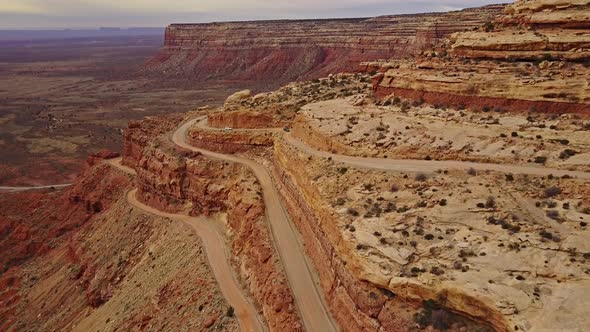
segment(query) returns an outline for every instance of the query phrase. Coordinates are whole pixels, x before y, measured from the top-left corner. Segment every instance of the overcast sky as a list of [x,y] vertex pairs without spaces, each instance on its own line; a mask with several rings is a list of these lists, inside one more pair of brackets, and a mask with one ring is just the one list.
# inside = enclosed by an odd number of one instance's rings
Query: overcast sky
[[0,29],[29,28],[67,28],[161,26],[181,22],[205,22],[227,20],[294,18],[365,17],[392,14],[440,11],[447,11],[507,1],[473,0],[303,0],[0,0]]

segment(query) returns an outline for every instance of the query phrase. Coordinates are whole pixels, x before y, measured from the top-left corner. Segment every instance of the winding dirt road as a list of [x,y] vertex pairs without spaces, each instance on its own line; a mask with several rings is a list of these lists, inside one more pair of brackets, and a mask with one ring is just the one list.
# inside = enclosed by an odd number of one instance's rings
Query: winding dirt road
[[[435,160],[397,159],[389,159],[341,155],[315,149],[307,145],[290,133],[283,132],[283,137],[290,144],[307,153],[318,157],[329,158],[342,163],[359,168],[392,171],[419,172],[434,172],[438,170],[453,169],[466,170],[472,168],[476,170],[483,171],[490,170],[504,173],[525,174],[536,176],[547,176],[551,174],[560,177],[566,175],[582,179],[590,179],[590,172],[562,170],[540,166],[531,166],[508,164],[483,163],[462,161],[444,160],[439,161]],[[223,129],[208,127],[206,117],[200,117],[193,121],[200,128],[211,130],[223,131]],[[269,128],[267,129],[233,129],[233,131],[253,131],[282,132],[283,130],[276,128]]]
[[318,284],[315,282],[313,269],[305,256],[302,245],[298,239],[297,233],[291,224],[281,203],[277,190],[267,169],[263,166],[249,159],[209,151],[191,146],[186,140],[186,134],[189,128],[203,118],[198,118],[187,122],[178,128],[172,136],[172,141],[177,145],[185,149],[201,153],[206,156],[217,159],[243,164],[250,168],[258,179],[263,190],[263,197],[266,208],[266,215],[270,223],[275,245],[278,251],[285,270],[306,330],[312,332],[319,331],[323,332],[338,331],[337,326],[330,315]]
[[[234,309],[234,313],[238,321],[242,331],[254,332],[267,331],[266,327],[257,313],[254,305],[248,299],[241,288],[229,261],[230,253],[225,241],[225,237],[215,225],[215,220],[203,217],[192,217],[185,215],[166,213],[146,205],[138,201],[136,197],[137,189],[133,189],[127,193],[126,197],[129,204],[135,208],[150,214],[182,222],[190,226],[202,240],[209,264],[214,274],[216,280],[224,297]],[[106,162],[126,173],[134,175],[137,174],[133,169],[121,164],[121,158],[107,160]]]
[[[186,139],[187,132],[193,125],[212,130],[221,130],[208,127],[205,116],[183,123],[172,135],[172,141],[181,148],[198,152],[209,157],[243,164],[252,170],[262,186],[267,218],[270,223],[275,245],[279,253],[305,327],[307,331],[338,331],[337,325],[331,317],[319,286],[314,277],[315,271],[305,256],[298,234],[282,206],[277,190],[267,169],[262,165],[250,159],[213,152],[191,146]],[[253,305],[243,293],[229,263],[229,253],[225,244],[224,237],[211,220],[183,215],[165,213],[140,203],[135,196],[136,190],[128,192],[127,199],[131,205],[145,212],[183,222],[191,226],[202,239],[211,267],[225,297],[234,308],[241,328],[245,331],[265,331],[266,327],[262,322]],[[441,169],[473,169],[483,171],[487,170],[500,172],[541,176],[553,175],[558,176],[566,175],[583,179],[590,179],[590,172],[570,171],[542,167],[502,164],[494,164],[458,161],[435,161],[354,157],[335,154],[314,149],[288,133],[283,133],[284,139],[290,144],[314,156],[328,158],[355,167],[390,171],[431,172]],[[0,191],[17,191],[66,187],[71,184],[34,187],[0,187]],[[106,162],[126,172],[135,174],[134,170],[121,164],[119,157]],[[275,132],[283,131],[275,129],[257,129]]]
[[[209,127],[205,116],[187,122],[177,129],[172,138],[173,142],[183,148],[202,153],[209,157],[240,163],[251,168],[261,183],[263,190],[264,199],[267,209],[267,216],[271,224],[276,245],[286,270],[293,291],[300,308],[306,328],[310,331],[328,331],[336,326],[331,320],[320,292],[311,275],[312,271],[300,250],[302,245],[298,242],[293,228],[287,218],[269,174],[263,166],[249,159],[209,151],[191,146],[186,140],[187,131],[193,126],[210,130],[222,131],[223,129]],[[340,155],[314,149],[288,133],[283,133],[283,138],[291,145],[307,153],[318,157],[331,158],[335,161],[359,168],[393,171],[420,172],[430,173],[442,169],[457,169],[466,170],[470,168],[482,171],[488,170],[507,173],[524,174],[539,176],[546,176],[550,174],[557,176],[567,175],[583,179],[590,179],[590,173],[564,170],[542,167],[457,161],[437,161],[394,159],[370,158]],[[235,131],[257,131],[282,132],[282,130],[275,128],[267,129],[235,129]],[[321,323],[331,321],[322,327]]]
[[562,176],[567,175],[583,179],[590,179],[590,173],[586,172],[561,170],[552,168],[506,164],[480,163],[473,162],[445,160],[441,161],[412,160],[410,159],[392,159],[374,158],[356,157],[334,154],[327,152],[315,150],[291,135],[285,135],[285,139],[294,146],[308,153],[318,157],[331,158],[336,161],[360,168],[394,171],[431,172],[443,169],[457,169],[466,170],[470,168],[482,171],[488,170],[506,173],[525,174],[539,176],[546,176],[551,174],[555,176]]

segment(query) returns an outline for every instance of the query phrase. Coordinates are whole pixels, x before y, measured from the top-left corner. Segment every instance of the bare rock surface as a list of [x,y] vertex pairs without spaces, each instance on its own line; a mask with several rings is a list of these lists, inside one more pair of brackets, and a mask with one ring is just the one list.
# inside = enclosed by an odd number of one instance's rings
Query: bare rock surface
[[381,73],[373,78],[376,97],[385,99],[394,97],[425,101],[429,103],[457,107],[469,106],[475,108],[494,107],[511,110],[556,113],[578,113],[587,115],[590,108],[590,92],[587,82],[590,75],[590,70],[587,63],[590,58],[589,5],[587,1],[565,1],[559,2],[530,0],[532,1],[518,1],[506,7],[502,15],[473,31],[455,33],[446,41],[414,60],[362,64],[363,70],[376,70]]
[[323,77],[331,73],[356,70],[359,62],[407,56],[428,47],[454,32],[466,30],[482,24],[501,11],[504,6],[489,6],[454,12],[410,15],[384,16],[366,19],[286,20],[212,23],[198,24],[172,24],[166,30],[165,47],[147,63],[146,70],[160,75],[185,76],[201,80],[217,79],[255,82],[273,86],[295,80]]

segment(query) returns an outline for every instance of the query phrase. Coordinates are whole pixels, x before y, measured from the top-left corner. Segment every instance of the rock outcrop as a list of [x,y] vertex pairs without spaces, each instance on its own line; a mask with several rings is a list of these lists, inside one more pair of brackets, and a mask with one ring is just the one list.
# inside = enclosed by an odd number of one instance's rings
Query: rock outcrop
[[[138,199],[145,203],[162,211],[175,212],[188,211],[190,215],[219,215],[226,220],[232,250],[233,262],[242,282],[249,291],[261,310],[272,331],[301,331],[301,326],[290,289],[273,246],[270,233],[266,225],[264,203],[262,199],[260,187],[248,169],[244,166],[211,159],[196,153],[180,150],[167,139],[155,139],[142,150],[142,156],[135,166],[137,173]],[[142,123],[137,123],[130,129],[138,130]],[[152,127],[149,120],[144,124],[148,128]],[[231,141],[231,137],[225,137],[225,141]]]
[[488,22],[482,30],[457,33],[451,36],[452,52],[460,56],[471,58],[520,59],[537,59],[541,57],[568,60],[581,60],[590,59],[590,1],[565,0],[559,1],[540,0],[531,1],[519,1],[505,8],[504,15],[492,22]]
[[212,114],[208,116],[208,126],[214,128],[218,128],[222,129],[227,128],[255,129],[273,127],[279,127],[288,123],[287,121],[282,123],[278,121],[272,116],[263,112],[249,111],[235,111],[233,112],[221,112]]
[[134,167],[142,157],[144,147],[155,138],[173,129],[183,118],[183,116],[178,114],[170,114],[172,115],[157,117],[148,117],[140,121],[129,121],[128,128],[124,131],[123,152],[123,164],[129,166]]
[[356,70],[359,62],[408,56],[426,48],[452,33],[476,27],[491,19],[500,12],[503,6],[488,6],[480,8],[445,13],[387,16],[365,19],[297,20],[236,22],[198,24],[172,24],[166,30],[165,45],[161,52],[147,63],[147,70],[160,74],[185,76],[197,79],[216,79],[258,82],[276,86],[293,80],[323,77],[331,73]]
[[209,267],[201,243],[188,228],[172,221],[150,216],[129,206],[124,199],[125,191],[134,187],[131,177],[99,160],[113,154],[99,153],[89,158],[89,163],[74,185],[63,191],[28,192],[0,195],[0,248],[2,252],[0,269],[0,331],[36,331],[81,330],[87,331],[191,329],[201,331],[208,317],[214,317],[213,328],[234,331],[239,330],[237,319],[224,315],[229,305],[225,301]]
[[379,72],[373,79],[376,96],[381,99],[392,99],[396,97],[425,101],[432,104],[478,109],[491,108],[520,111],[538,111],[554,113],[577,113],[588,114],[590,107],[590,87],[587,83],[590,72],[587,62],[590,57],[589,8],[588,1],[552,1],[533,0],[519,1],[505,8],[504,15],[487,23],[477,31],[463,32],[452,35],[448,41],[414,61],[393,61],[382,63],[364,63],[362,69],[375,69]]
[[[359,249],[343,235],[333,207],[328,205],[320,198],[322,190],[318,188],[305,165],[312,158],[293,148],[287,143],[279,140],[275,145],[274,169],[282,197],[295,223],[305,239],[307,253],[318,270],[322,287],[334,316],[347,331],[402,331],[415,324],[411,305],[419,306],[423,300],[435,299],[440,295],[436,290],[418,283],[414,284],[406,281],[396,284],[395,280],[375,270],[365,269],[366,262],[354,254]],[[448,301],[447,305],[453,305],[457,311],[487,325],[493,326],[495,331],[506,331],[510,330],[502,314],[487,304],[459,292],[447,291],[444,295]]]

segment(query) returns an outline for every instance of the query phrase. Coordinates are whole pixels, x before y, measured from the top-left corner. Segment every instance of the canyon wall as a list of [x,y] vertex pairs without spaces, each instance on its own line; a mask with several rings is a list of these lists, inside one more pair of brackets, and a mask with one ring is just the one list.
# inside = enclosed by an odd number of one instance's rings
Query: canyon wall
[[[231,241],[232,262],[245,288],[249,290],[253,298],[261,309],[271,331],[298,331],[302,329],[291,292],[272,243],[270,232],[266,226],[265,209],[260,187],[248,169],[242,165],[211,159],[196,153],[181,150],[166,139],[161,139],[143,148],[141,157],[135,167],[137,174],[138,199],[143,202],[162,211],[177,212],[188,210],[190,215],[225,215]],[[148,120],[146,127],[151,126]],[[140,129],[134,125],[134,130]]]
[[410,56],[421,50],[430,48],[433,44],[452,33],[476,27],[492,19],[504,6],[487,6],[480,8],[444,13],[386,16],[364,19],[289,20],[236,22],[197,24],[173,24],[166,28],[165,44],[161,51],[146,64],[146,70],[161,75],[181,76],[200,80],[215,79],[234,81],[260,82],[275,86],[294,80],[323,77],[331,73],[356,70],[359,62]]
[[254,132],[246,132],[238,130],[212,130],[196,127],[192,127],[188,134],[190,142],[193,146],[223,153],[233,153],[249,151],[255,148],[272,146],[274,138],[273,134],[266,131]]
[[476,322],[491,326],[496,331],[506,331],[510,330],[502,314],[490,304],[455,289],[429,287],[409,281],[398,283],[392,278],[383,278],[380,273],[372,272],[361,259],[353,254],[357,249],[348,241],[342,237],[338,221],[334,216],[333,207],[326,205],[312,178],[306,171],[306,165],[312,157],[278,139],[274,146],[273,169],[282,198],[294,222],[304,238],[306,251],[318,271],[325,296],[335,318],[346,331],[403,331],[415,324],[412,306],[419,306],[423,300],[435,300],[442,295],[450,309]]
[[129,206],[125,199],[125,191],[134,187],[132,177],[103,162],[100,154],[90,157],[85,169],[73,186],[62,191],[8,193],[0,196],[0,247],[2,251],[0,278],[0,331],[40,331],[81,330],[85,331],[190,329],[204,330],[206,325],[229,331],[239,330],[236,319],[224,315],[229,305],[225,301],[209,267],[200,240],[194,236],[191,229],[181,224],[148,215]]
[[395,97],[457,108],[488,109],[558,113],[571,113],[590,114],[590,88],[587,83],[590,75],[590,35],[588,31],[590,14],[588,1],[564,0],[557,1],[534,0],[530,1],[518,1],[506,7],[502,15],[473,31],[455,33],[436,47],[436,51],[421,55],[410,61],[397,60],[378,63],[364,63],[361,67],[364,71],[377,70],[378,74],[372,78],[377,99],[394,101]]

